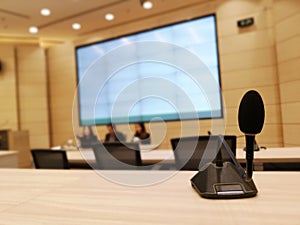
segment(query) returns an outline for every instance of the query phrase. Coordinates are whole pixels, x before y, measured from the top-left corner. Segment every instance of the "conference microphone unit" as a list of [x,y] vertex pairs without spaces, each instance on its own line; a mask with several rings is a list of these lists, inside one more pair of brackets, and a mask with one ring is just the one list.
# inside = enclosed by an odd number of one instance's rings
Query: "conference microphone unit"
[[192,187],[204,198],[221,199],[246,198],[256,196],[258,191],[252,179],[253,167],[253,159],[254,151],[255,135],[261,132],[264,123],[265,113],[263,101],[259,93],[253,90],[249,90],[243,97],[240,104],[238,114],[238,121],[240,130],[245,134],[246,144],[246,163],[247,161],[246,171],[241,167],[227,143],[223,139],[221,135],[219,138],[222,143],[217,151],[221,151],[221,146],[224,146],[233,162],[224,162],[223,164],[209,163],[204,166],[200,170],[191,180]]

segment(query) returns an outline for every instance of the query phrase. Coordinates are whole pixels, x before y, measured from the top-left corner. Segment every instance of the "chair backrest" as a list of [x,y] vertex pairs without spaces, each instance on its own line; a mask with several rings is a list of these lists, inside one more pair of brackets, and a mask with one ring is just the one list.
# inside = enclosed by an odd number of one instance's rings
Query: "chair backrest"
[[95,155],[97,167],[97,169],[124,169],[128,170],[135,169],[140,169],[137,167],[141,166],[141,157],[140,153],[139,144],[137,143],[102,143],[104,144],[99,143],[99,144],[94,145],[93,150]]
[[[199,170],[199,166],[201,159],[202,161],[203,154],[206,149],[212,152],[217,152],[218,149],[222,149],[221,150],[222,161],[232,161],[230,156],[224,146],[221,142],[219,136],[208,135],[210,136],[199,136],[189,137],[175,138],[171,139],[171,144],[174,151],[175,160],[177,169],[186,170]],[[223,141],[225,140],[234,155],[236,155],[236,136],[232,135],[225,135]],[[211,162],[215,162],[217,158],[206,159],[206,161],[210,160]]]
[[62,150],[61,150],[41,149],[32,149],[31,152],[33,158],[34,164],[36,169],[70,169],[67,157],[66,152]]

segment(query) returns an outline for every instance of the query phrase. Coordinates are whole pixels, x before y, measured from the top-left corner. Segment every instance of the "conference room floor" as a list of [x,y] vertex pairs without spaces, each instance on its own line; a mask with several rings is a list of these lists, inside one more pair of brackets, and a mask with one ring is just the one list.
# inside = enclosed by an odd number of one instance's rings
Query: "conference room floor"
[[[91,170],[48,170],[0,169],[0,224],[12,225],[41,224],[47,225],[60,224],[80,225],[97,224],[126,224],[130,225],[137,224],[181,224],[197,225],[202,224],[218,224],[239,225],[243,224],[282,225],[300,225],[299,205],[300,199],[299,190],[300,172],[254,172],[254,181],[259,191],[257,196],[253,198],[226,200],[213,200],[201,198],[191,186],[190,179],[197,173],[193,171],[180,171],[167,178],[156,183],[149,183],[145,186],[135,187],[116,183]],[[137,177],[142,183],[147,181],[148,177],[166,175],[171,171],[106,171],[112,175],[118,175],[124,178],[130,178]]]

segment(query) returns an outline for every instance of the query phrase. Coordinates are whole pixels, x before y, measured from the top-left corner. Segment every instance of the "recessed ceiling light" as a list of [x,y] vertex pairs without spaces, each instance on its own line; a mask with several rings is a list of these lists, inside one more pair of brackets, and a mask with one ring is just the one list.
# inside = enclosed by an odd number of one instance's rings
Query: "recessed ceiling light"
[[51,11],[49,9],[45,8],[44,8],[40,11],[41,15],[45,16],[49,16],[51,13]]
[[150,1],[144,1],[143,4],[143,8],[146,9],[151,9],[153,7],[153,3]]
[[39,33],[38,32],[38,27],[34,26],[32,26],[29,28],[29,32],[33,34]]
[[73,23],[72,26],[73,29],[76,30],[82,29],[81,28],[81,24],[77,23]]
[[108,13],[105,15],[105,19],[108,21],[110,21],[114,20],[114,14],[110,13]]

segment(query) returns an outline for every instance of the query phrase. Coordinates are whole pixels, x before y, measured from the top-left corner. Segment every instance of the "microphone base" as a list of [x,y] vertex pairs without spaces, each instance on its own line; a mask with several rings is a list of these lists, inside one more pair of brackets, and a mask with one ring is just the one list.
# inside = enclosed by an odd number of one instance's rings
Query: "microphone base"
[[208,167],[202,171],[199,171],[191,180],[192,187],[198,192],[200,196],[204,198],[217,199],[228,199],[247,198],[256,196],[258,191],[252,179],[250,181],[246,181],[241,175],[238,171],[236,167],[230,162],[225,162],[222,167],[217,167],[215,163],[210,163]]

